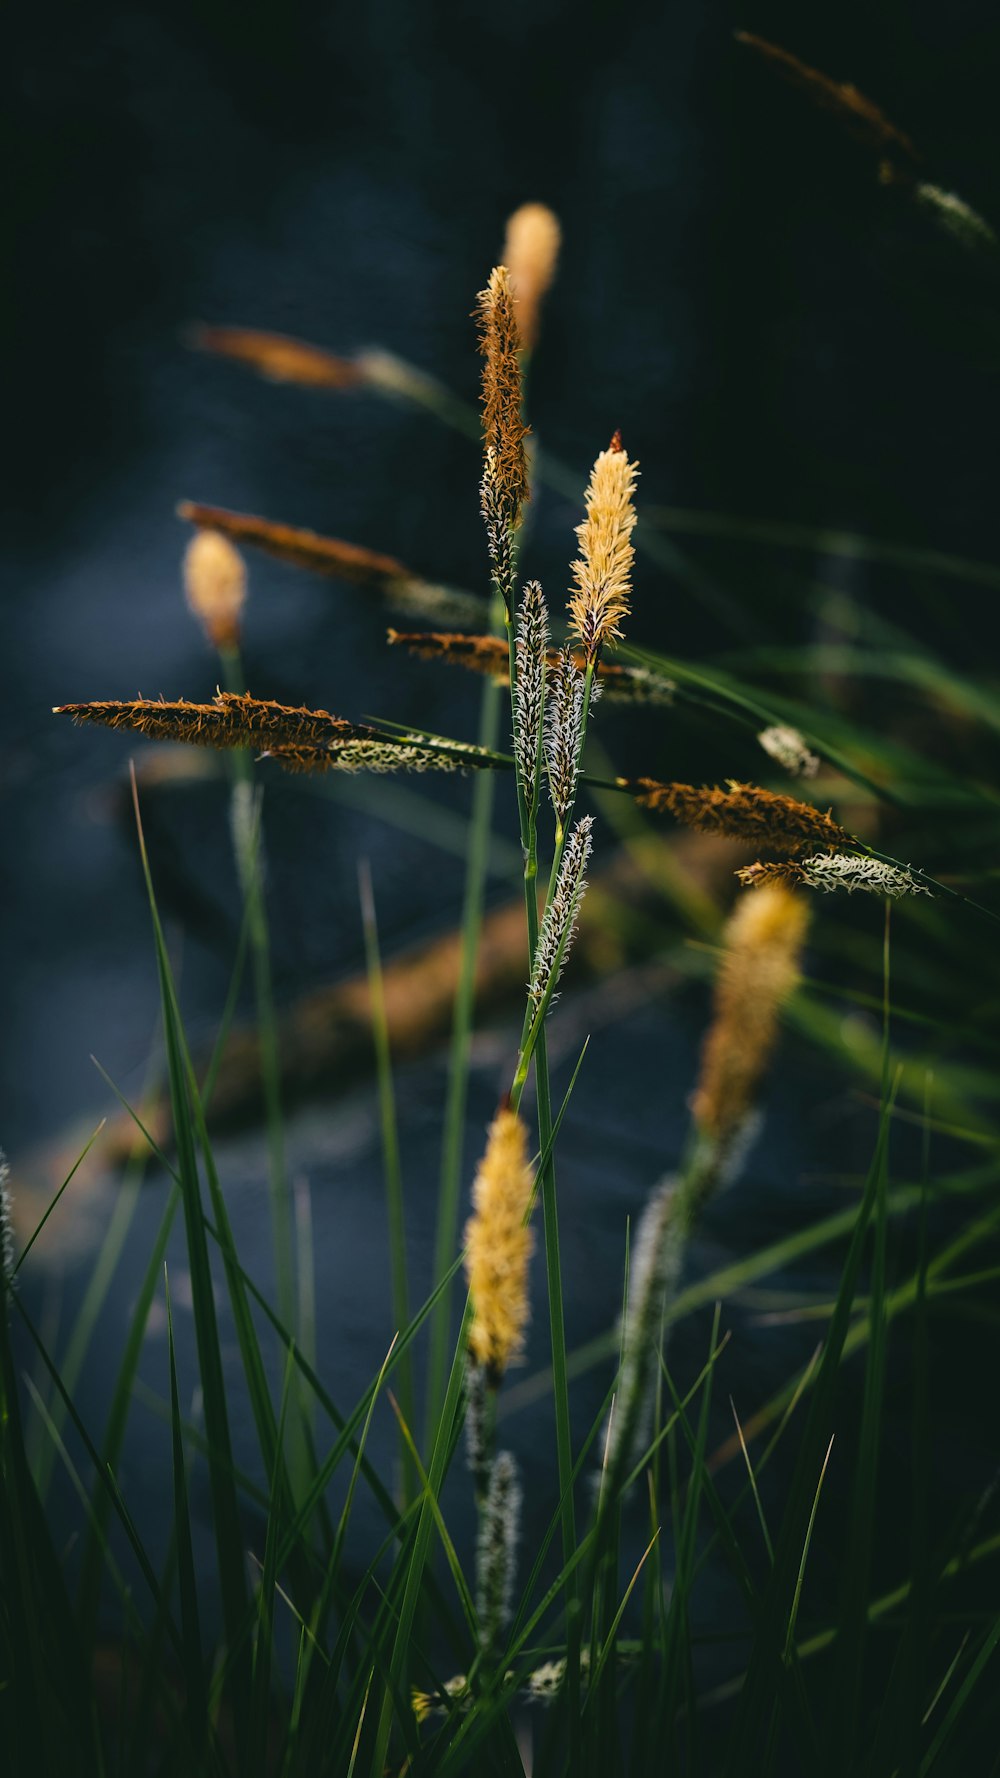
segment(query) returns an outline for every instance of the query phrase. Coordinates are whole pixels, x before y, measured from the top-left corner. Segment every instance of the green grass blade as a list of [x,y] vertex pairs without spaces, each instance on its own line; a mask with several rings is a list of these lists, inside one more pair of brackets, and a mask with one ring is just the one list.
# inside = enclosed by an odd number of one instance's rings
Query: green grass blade
[[167,1323],[174,1495],[174,1535],[176,1540],[181,1619],[182,1658],[185,1689],[185,1712],[194,1760],[197,1765],[208,1727],[207,1695],[198,1598],[198,1589],[191,1528],[186,1467],[176,1367],[172,1308],[166,1266],[164,1276]]
[[[383,1167],[388,1221],[390,1270],[394,1332],[401,1332],[410,1322],[403,1181],[395,1101],[390,1043],[373,887],[368,860],[360,862],[358,876],[379,1098]],[[415,1413],[414,1385],[411,1354],[407,1353],[400,1364],[399,1387],[404,1417],[413,1425]],[[400,1440],[400,1466],[404,1507],[416,1492],[416,1471],[405,1438]]]
[[[179,1012],[144,840],[133,773],[133,793],[142,864],[149,901],[160,984],[171,1101],[191,1277],[196,1340],[204,1404],[206,1430],[210,1446],[209,1479],[226,1640],[237,1636],[247,1601],[242,1539],[239,1522],[226,1392],[196,1156],[195,1129]],[[245,1751],[246,1709],[250,1678],[248,1663],[241,1661],[233,1676],[233,1707],[239,1747]]]

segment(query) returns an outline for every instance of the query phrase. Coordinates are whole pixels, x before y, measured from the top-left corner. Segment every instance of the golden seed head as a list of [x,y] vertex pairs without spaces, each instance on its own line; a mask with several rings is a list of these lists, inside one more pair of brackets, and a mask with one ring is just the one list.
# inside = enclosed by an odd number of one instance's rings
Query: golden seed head
[[585,497],[587,517],[576,530],[581,556],[571,565],[575,584],[569,602],[571,633],[578,638],[589,661],[595,660],[602,646],[622,639],[621,622],[629,614],[630,581],[634,550],[630,539],[637,517],[633,502],[639,466],[629,460],[616,431],[609,448],[597,457]]
[[219,530],[205,529],[198,532],[188,544],[183,560],[183,580],[188,606],[201,623],[210,642],[218,649],[234,649],[240,642],[242,610],[246,599],[247,576],[244,561],[235,546]]
[[557,217],[546,205],[533,202],[522,205],[508,219],[502,262],[507,266],[516,301],[517,320],[524,351],[531,352],[538,340],[541,301],[554,279],[561,242],[561,230]]
[[477,296],[477,310],[480,350],[484,360],[482,382],[483,435],[486,452],[488,495],[510,530],[519,522],[521,506],[529,497],[529,483],[524,442],[528,430],[522,421],[522,387],[519,355],[520,341],[513,291],[506,266],[494,267],[486,287]]
[[714,1016],[703,1050],[700,1076],[693,1103],[693,1116],[702,1132],[721,1144],[736,1135],[752,1108],[756,1092],[774,1045],[781,1007],[798,983],[800,956],[810,917],[805,902],[779,880],[761,886],[754,895],[740,898],[725,927],[723,955],[716,987]]
[[474,1213],[466,1227],[466,1274],[475,1309],[468,1340],[473,1362],[487,1367],[492,1380],[496,1380],[520,1352],[529,1315],[528,1275],[534,1237],[526,1222],[534,1188],[534,1174],[530,1163],[527,1128],[517,1113],[508,1107],[501,1107],[490,1127],[485,1151],[472,1190]]

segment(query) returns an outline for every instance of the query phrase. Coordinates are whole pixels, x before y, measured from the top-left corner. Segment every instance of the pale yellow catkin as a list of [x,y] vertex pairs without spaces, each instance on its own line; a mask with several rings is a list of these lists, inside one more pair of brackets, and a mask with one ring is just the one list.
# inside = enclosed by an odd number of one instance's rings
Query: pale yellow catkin
[[534,1241],[526,1220],[534,1188],[534,1174],[530,1163],[527,1127],[511,1107],[501,1107],[489,1129],[485,1153],[480,1163],[472,1192],[474,1211],[466,1226],[466,1273],[474,1311],[469,1337],[469,1352],[474,1363],[487,1367],[491,1380],[496,1381],[521,1350],[529,1313],[529,1267]]
[[519,207],[508,219],[502,261],[508,269],[515,298],[519,331],[523,350],[528,353],[534,349],[539,334],[541,303],[554,278],[561,244],[561,231],[558,219],[549,207],[537,202],[529,202]]
[[637,516],[633,502],[639,465],[630,462],[616,431],[607,450],[601,453],[594,464],[585,498],[587,517],[577,529],[580,555],[571,565],[574,583],[568,604],[571,634],[581,642],[588,661],[595,661],[602,647],[622,639],[621,623],[629,612],[630,586],[634,548],[630,540]]
[[701,1131],[720,1145],[736,1135],[753,1106],[757,1089],[775,1044],[780,1010],[799,980],[799,960],[810,917],[806,902],[781,882],[772,882],[739,899],[725,929],[723,955],[716,987],[714,1018],[704,1045],[700,1076],[692,1107],[694,1119]]
[[188,544],[183,558],[183,581],[188,606],[201,624],[209,641],[219,650],[231,650],[238,646],[241,633],[242,613],[246,598],[247,577],[243,559],[231,541],[218,530],[205,529],[198,531]]

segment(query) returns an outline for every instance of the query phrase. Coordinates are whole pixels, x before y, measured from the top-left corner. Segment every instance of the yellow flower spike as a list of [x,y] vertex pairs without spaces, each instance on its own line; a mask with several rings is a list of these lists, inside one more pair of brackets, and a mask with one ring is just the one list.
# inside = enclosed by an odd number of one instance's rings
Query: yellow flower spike
[[472,1361],[487,1368],[491,1381],[497,1381],[522,1348],[524,1330],[529,1319],[528,1274],[534,1239],[526,1220],[534,1188],[534,1175],[529,1159],[528,1130],[516,1111],[502,1106],[489,1129],[486,1148],[472,1189],[474,1212],[466,1227],[466,1274],[475,1309],[468,1342]]
[[603,645],[622,639],[621,622],[629,613],[630,581],[634,550],[630,539],[637,517],[633,502],[639,465],[631,463],[616,431],[607,450],[601,453],[594,464],[585,498],[587,519],[576,529],[581,556],[571,565],[575,584],[569,600],[570,630],[582,645],[588,661],[595,661]]
[[530,353],[536,345],[539,331],[541,303],[554,278],[561,244],[560,224],[553,211],[543,204],[532,201],[519,207],[508,219],[502,260],[508,269],[515,298],[517,319],[523,350]]
[[809,910],[802,898],[780,882],[768,883],[738,901],[725,927],[723,956],[716,987],[714,1018],[703,1049],[701,1071],[692,1106],[694,1119],[700,1130],[721,1146],[739,1132],[753,1106],[755,1095],[776,1041],[780,1009],[799,981],[799,961],[809,922]]
[[240,642],[243,608],[246,599],[247,577],[243,558],[230,540],[217,529],[199,530],[187,545],[183,560],[183,580],[188,606],[201,624],[210,643],[219,650],[235,649]]

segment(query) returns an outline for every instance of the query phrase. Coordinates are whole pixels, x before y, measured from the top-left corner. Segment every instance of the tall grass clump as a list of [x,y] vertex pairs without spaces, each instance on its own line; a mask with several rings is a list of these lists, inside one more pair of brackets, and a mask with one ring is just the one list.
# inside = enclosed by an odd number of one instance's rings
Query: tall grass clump
[[[476,299],[482,389],[478,417],[425,375],[382,353],[344,360],[318,347],[234,328],[202,330],[197,343],[276,379],[406,401],[476,439],[489,599],[439,584],[361,545],[192,502],[183,587],[220,671],[215,696],[61,703],[73,721],[224,754],[241,921],[233,988],[207,1068],[190,1046],[133,777],[134,808],[162,1017],[163,1093],[127,1110],[129,1143],[170,1181],[160,1230],[128,1295],[134,1306],[103,1429],[85,1424],[74,1389],[124,1238],[110,1227],[93,1297],[63,1356],[34,1318],[9,1232],[9,1175],[0,1167],[0,1736],[14,1773],[281,1775],[516,1773],[861,1774],[877,1778],[966,1770],[981,1731],[995,1726],[997,1513],[989,1489],[944,1525],[930,1511],[932,1316],[996,1281],[998,1125],[995,1080],[959,1033],[960,993],[940,1021],[919,997],[928,954],[946,996],[996,923],[973,870],[936,845],[919,797],[931,782],[867,717],[855,725],[718,664],[678,660],[634,643],[652,604],[642,575],[683,568],[643,509],[638,466],[610,417],[578,476],[539,449],[528,424],[526,382],[560,242],[552,213],[529,204],[511,218],[506,251]],[[290,1082],[271,966],[267,811],[284,771],[327,785],[407,774],[471,778],[430,1290],[417,1297],[406,1236],[414,1221],[394,1088],[393,960],[381,957],[372,871],[358,861],[366,971],[352,1005],[377,1077],[394,1331],[356,1402],[333,1399],[318,1346],[309,1208],[288,1179],[285,1120]],[[563,1234],[579,1210],[559,1140],[585,1089],[592,1122],[615,1109],[586,1052],[561,1080],[548,1046],[561,985],[594,948],[594,933],[691,980],[688,1010],[711,980],[707,1027],[688,1079],[663,1081],[663,1102],[687,1103],[685,1138],[664,1148],[601,1264],[620,1285],[621,1316],[588,1347],[572,1348]],[[388,611],[440,627],[388,632],[419,661],[466,667],[483,682],[476,738],[279,702],[247,689],[240,646],[252,609],[241,545],[363,587]],[[788,1166],[777,1132],[791,1109],[785,1025],[818,1063],[832,1100],[850,1090],[869,1113],[869,1152],[835,1201],[713,1264],[712,1245],[756,1215],[755,1155]],[[220,1180],[211,1124],[243,963],[250,968],[268,1164],[273,1279],[251,1276]],[[497,822],[520,876],[509,972],[517,999],[498,1103],[467,1156],[467,1095],[487,862]],[[168,1338],[160,1390],[173,1519],[160,1557],[120,1468],[148,1321],[161,1290]],[[558,596],[532,573],[529,503],[570,485],[579,517]],[[182,1401],[167,1247],[176,1219],[190,1275],[199,1398],[192,1414]],[[862,120],[884,153],[906,158],[910,145],[875,109],[758,40],[744,40],[823,101]],[[744,774],[767,759],[780,785],[656,776],[689,724]],[[731,1367],[754,1315],[805,1331],[791,1369],[766,1350],[747,1401]],[[653,771],[619,773],[611,759],[612,712],[639,706]],[[911,1481],[902,1494],[883,1431],[893,1388],[913,1404]],[[79,1503],[78,1549],[68,1552],[47,1498],[56,1465]],[[528,1397],[547,1403],[544,1451],[524,1452],[516,1411]],[[235,1401],[249,1403],[256,1451],[252,1473],[236,1461]],[[883,1554],[910,1523],[908,1565],[887,1574]],[[396,1461],[382,1474],[371,1429],[392,1426]],[[543,1330],[541,1368],[519,1373],[530,1325]],[[200,1563],[196,1502],[207,1502],[212,1564]],[[897,1172],[893,1142],[911,1124],[921,1140]],[[599,1376],[598,1411],[582,1412],[579,1381]],[[359,1497],[376,1509],[381,1535],[362,1535]],[[940,669],[937,694],[966,698]]]

